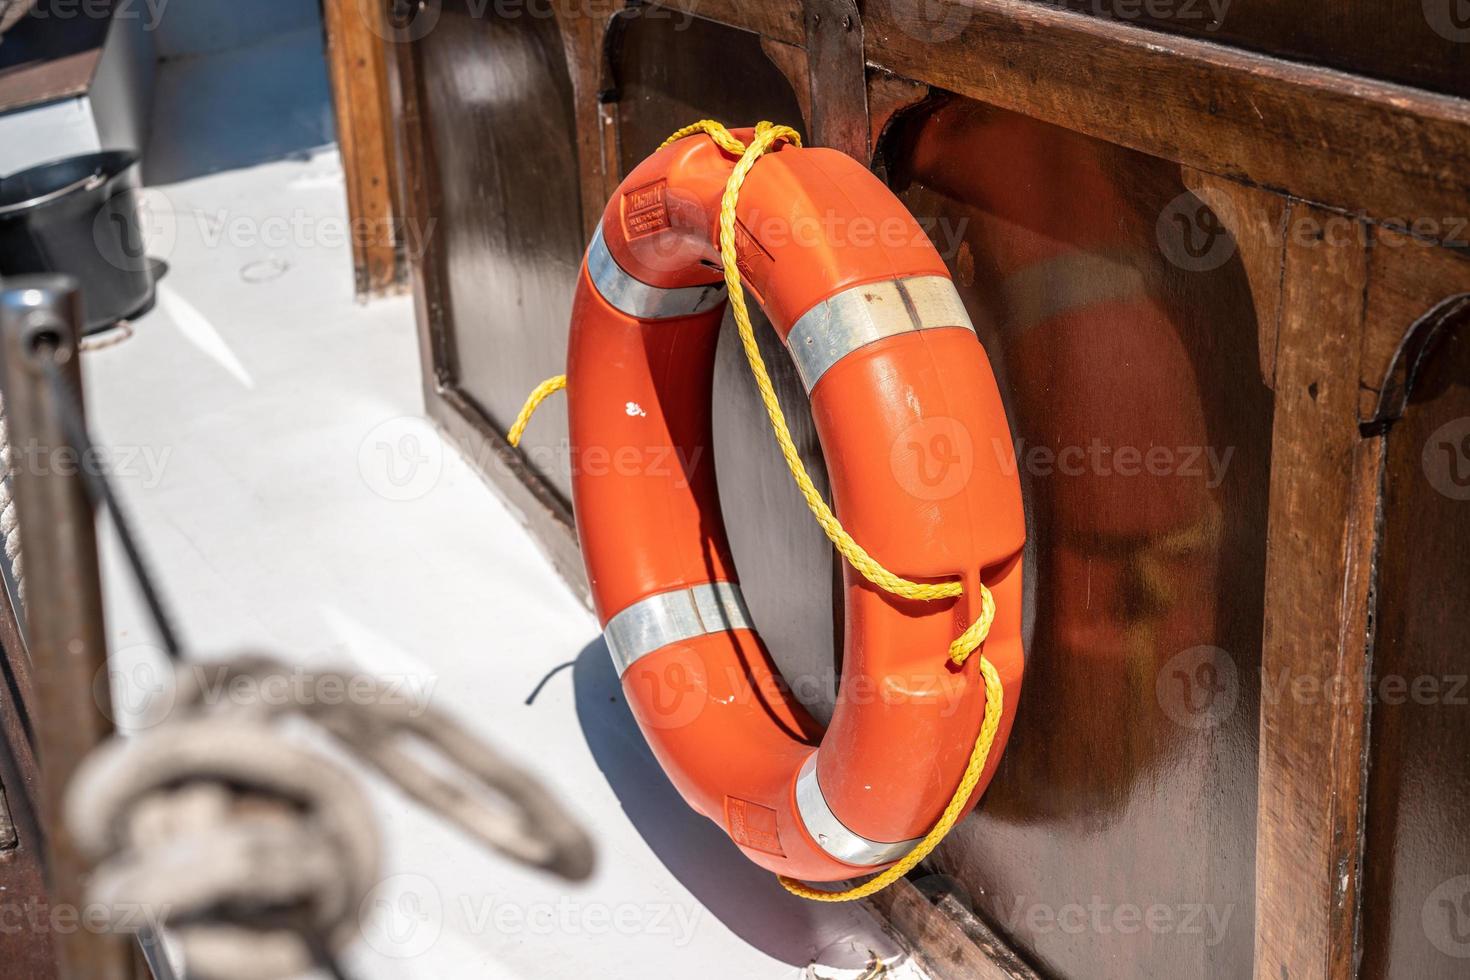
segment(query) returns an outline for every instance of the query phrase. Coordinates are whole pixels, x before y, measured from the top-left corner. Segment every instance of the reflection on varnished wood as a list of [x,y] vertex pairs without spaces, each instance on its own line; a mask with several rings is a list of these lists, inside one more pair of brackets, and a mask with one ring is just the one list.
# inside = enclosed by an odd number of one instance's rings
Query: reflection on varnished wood
[[[1256,321],[1247,282],[1229,235],[1181,182],[1178,167],[956,98],[898,124],[885,154],[893,184],[943,251],[1000,376],[1013,421],[1015,445],[983,447],[1016,462],[1026,495],[1032,564],[1027,674],[1011,744],[982,808],[941,849],[938,865],[958,879],[979,910],[1047,973],[1094,977],[1239,977],[1251,970],[1257,719],[1271,402],[1260,372]],[[1157,906],[1152,927],[1131,919]]]
[[[448,2],[435,28],[417,43],[417,63],[423,78],[425,127],[442,207],[430,227],[408,231],[431,240],[446,283],[450,378],[503,432],[513,420],[526,394],[545,377],[564,372],[571,303],[583,247],[571,84],[555,21],[542,17],[486,17],[474,3]],[[544,405],[521,445],[532,466],[570,500],[564,400],[554,399]]]
[[1371,695],[1371,738],[1363,890],[1363,977],[1427,980],[1465,976],[1470,966],[1470,795],[1470,695],[1464,637],[1470,630],[1470,597],[1462,583],[1470,548],[1470,325],[1444,329],[1423,362],[1403,416],[1389,432]]

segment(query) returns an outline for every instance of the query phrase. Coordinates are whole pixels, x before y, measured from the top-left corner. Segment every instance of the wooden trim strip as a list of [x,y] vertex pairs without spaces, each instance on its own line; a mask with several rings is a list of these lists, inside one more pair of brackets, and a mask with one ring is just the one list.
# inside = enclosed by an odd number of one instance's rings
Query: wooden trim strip
[[327,61],[329,65],[342,163],[346,181],[357,294],[364,296],[394,291],[405,280],[396,241],[397,207],[392,130],[393,122],[387,87],[387,71],[383,37],[387,32],[386,22],[369,22],[369,17],[382,17],[382,3],[359,4],[350,0],[328,0],[324,5]]
[[1366,240],[1337,245],[1322,239],[1288,243],[1277,364],[1268,539],[1258,782],[1255,977],[1351,978],[1360,855],[1363,776],[1366,759],[1366,682],[1369,666],[1368,620],[1383,446],[1382,437],[1365,439],[1357,426],[1359,356],[1368,265]]
[[808,73],[805,83],[809,91],[809,136],[811,144],[839,149],[867,167],[871,159],[862,17],[855,0],[804,0]]
[[1440,220],[1465,214],[1470,198],[1470,102],[1083,15],[1024,0],[973,0],[969,5],[936,0],[923,5],[874,0],[864,17],[869,64],[1187,166],[1386,221],[1428,216]]
[[902,879],[864,901],[878,916],[924,974],[937,980],[1042,980],[1002,938],[953,895],[940,894],[936,904],[908,879]]

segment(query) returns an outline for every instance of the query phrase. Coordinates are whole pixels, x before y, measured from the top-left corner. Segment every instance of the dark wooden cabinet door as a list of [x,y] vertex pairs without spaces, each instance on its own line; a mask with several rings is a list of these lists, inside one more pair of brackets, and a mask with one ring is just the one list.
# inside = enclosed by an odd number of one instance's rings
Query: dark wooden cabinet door
[[[439,370],[444,381],[470,400],[500,433],[509,427],[528,392],[546,377],[564,372],[572,297],[584,247],[571,81],[557,24],[551,18],[483,16],[480,6],[462,2],[446,2],[434,27],[414,43],[429,182],[436,205],[408,233],[407,247],[428,247],[425,260],[436,264],[445,309],[432,312],[445,325]],[[532,468],[569,500],[570,485],[564,400],[548,400],[522,445]]]

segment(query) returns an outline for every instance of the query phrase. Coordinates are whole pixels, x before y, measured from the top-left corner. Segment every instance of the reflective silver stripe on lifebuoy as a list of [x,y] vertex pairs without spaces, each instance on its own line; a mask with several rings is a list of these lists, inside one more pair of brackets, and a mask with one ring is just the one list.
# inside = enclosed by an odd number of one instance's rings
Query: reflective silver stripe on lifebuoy
[[725,300],[725,287],[723,282],[702,286],[663,288],[644,283],[626,272],[615,260],[604,241],[602,227],[600,222],[587,251],[587,266],[590,277],[597,291],[610,305],[631,316],[641,319],[666,319],[687,316],[712,309]]
[[829,368],[849,354],[880,339],[905,332],[944,328],[962,328],[974,332],[974,326],[950,278],[936,275],[910,277],[863,284],[840,291],[801,315],[787,336],[787,344],[808,393]]
[[636,660],[674,643],[711,633],[754,628],[738,585],[727,582],[714,582],[649,596],[620,611],[610,619],[604,630],[605,640],[620,678]]
[[795,793],[798,813],[807,831],[825,852],[835,859],[854,866],[867,867],[888,864],[900,859],[917,845],[923,838],[890,843],[873,841],[847,828],[833,813],[824,797],[817,778],[817,752],[807,758],[797,777]]

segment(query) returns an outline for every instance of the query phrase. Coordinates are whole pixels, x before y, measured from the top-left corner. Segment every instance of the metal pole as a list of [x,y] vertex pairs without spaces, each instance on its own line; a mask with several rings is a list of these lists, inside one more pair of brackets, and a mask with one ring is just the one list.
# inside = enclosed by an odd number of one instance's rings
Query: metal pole
[[93,508],[86,492],[81,468],[96,462],[80,458],[65,436],[57,398],[62,397],[46,380],[43,369],[48,359],[58,365],[79,399],[81,391],[77,340],[83,320],[77,283],[67,276],[40,276],[7,280],[0,296],[0,348],[13,454],[13,486],[26,562],[29,646],[34,668],[36,736],[48,854],[48,876],[52,905],[47,916],[63,977],[79,980],[130,980],[134,975],[130,937],[103,933],[86,925],[85,862],[75,848],[62,819],[64,792],[83,756],[112,733],[112,724],[102,706],[108,696],[105,637]]

